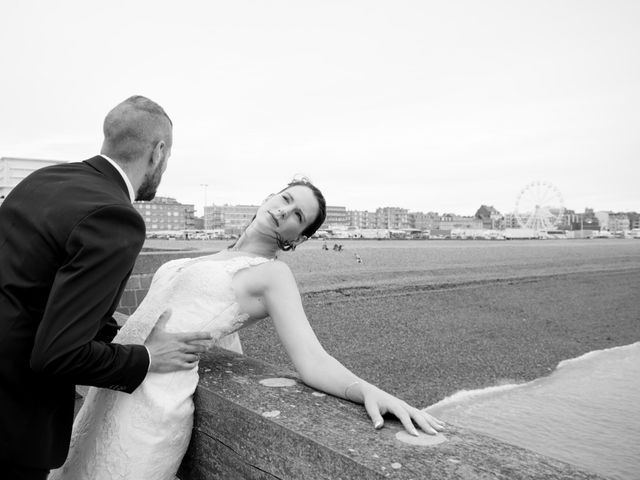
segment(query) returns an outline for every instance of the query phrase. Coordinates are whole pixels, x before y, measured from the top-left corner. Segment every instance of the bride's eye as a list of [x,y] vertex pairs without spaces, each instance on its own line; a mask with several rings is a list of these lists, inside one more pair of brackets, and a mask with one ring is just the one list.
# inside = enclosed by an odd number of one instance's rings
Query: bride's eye
[[287,196],[283,194],[282,197],[285,201],[286,203],[290,203],[290,202]]
[[300,223],[302,223],[302,216],[300,212],[296,212],[296,214],[298,218]]

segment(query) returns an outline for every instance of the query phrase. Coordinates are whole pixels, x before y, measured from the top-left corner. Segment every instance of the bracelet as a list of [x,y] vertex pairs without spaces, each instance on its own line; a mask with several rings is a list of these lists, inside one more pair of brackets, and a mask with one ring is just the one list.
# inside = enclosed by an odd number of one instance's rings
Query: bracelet
[[354,381],[354,382],[348,385],[344,390],[344,395],[343,395],[345,399],[349,400],[349,398],[347,395],[349,389],[354,386],[361,383],[358,381]]

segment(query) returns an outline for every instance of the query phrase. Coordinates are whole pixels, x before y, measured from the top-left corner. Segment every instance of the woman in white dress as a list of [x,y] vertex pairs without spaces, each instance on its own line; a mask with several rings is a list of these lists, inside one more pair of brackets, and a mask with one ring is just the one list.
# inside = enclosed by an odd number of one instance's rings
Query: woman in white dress
[[[323,349],[308,322],[294,276],[286,264],[276,259],[277,251],[293,249],[313,234],[324,221],[326,214],[325,200],[319,190],[308,181],[295,181],[279,193],[268,198],[258,210],[252,222],[234,245],[227,250],[209,256],[171,261],[161,266],[155,274],[148,294],[113,341],[121,343],[143,343],[153,328],[175,332],[210,331],[217,345],[241,352],[237,330],[266,317],[271,317],[281,341],[303,381],[311,387],[364,405],[376,429],[383,426],[383,413],[391,412],[400,420],[408,432],[418,436],[416,425],[431,435],[444,428],[440,421],[357,377]],[[51,473],[50,479],[134,480],[139,479],[170,480],[174,478],[189,443],[193,419],[193,394],[199,381],[196,366],[191,369],[168,373],[149,373],[141,385],[131,394],[103,389],[91,388],[74,423],[70,452],[65,465]]]

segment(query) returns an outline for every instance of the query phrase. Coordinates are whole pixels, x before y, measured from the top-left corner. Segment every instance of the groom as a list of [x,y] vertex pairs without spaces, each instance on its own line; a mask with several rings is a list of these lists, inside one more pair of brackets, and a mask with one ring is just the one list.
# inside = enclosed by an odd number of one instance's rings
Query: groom
[[112,316],[145,238],[145,225],[131,201],[153,199],[170,156],[172,143],[172,122],[160,106],[145,97],[134,96],[121,103],[108,113],[104,122],[104,141],[100,155],[85,161],[43,168],[31,174],[15,187],[0,206],[0,478],[45,480],[50,469],[62,465],[68,452],[73,416],[76,384],[89,385],[132,393],[149,372],[165,372],[191,368],[205,349],[199,342],[210,338],[210,334],[202,332],[170,334],[162,328],[169,315],[164,313],[144,345],[121,345],[109,343],[118,329]]

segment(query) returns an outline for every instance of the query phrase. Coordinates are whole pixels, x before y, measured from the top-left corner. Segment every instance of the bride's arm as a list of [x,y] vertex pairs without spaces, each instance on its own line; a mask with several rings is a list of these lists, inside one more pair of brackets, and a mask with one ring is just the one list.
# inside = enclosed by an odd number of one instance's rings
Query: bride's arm
[[364,405],[376,428],[382,427],[383,423],[382,415],[387,412],[393,413],[402,423],[408,432],[417,435],[412,420],[427,433],[435,434],[437,430],[442,430],[442,423],[428,414],[413,407],[358,377],[325,351],[319,342],[309,323],[303,308],[299,291],[294,276],[287,265],[278,261],[265,264],[266,275],[262,277],[264,287],[262,295],[268,315],[272,318],[279,337],[299,374],[307,385],[317,389]]

